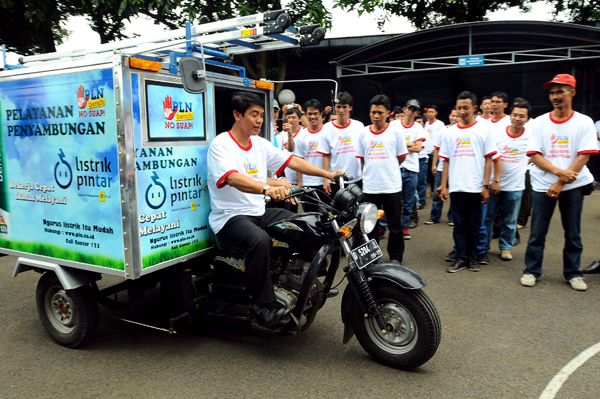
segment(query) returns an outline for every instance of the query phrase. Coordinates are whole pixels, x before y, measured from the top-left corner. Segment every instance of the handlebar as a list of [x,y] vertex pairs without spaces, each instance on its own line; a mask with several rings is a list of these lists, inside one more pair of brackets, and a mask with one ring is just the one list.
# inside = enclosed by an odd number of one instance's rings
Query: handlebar
[[[302,187],[298,186],[293,186],[288,189],[288,196],[282,199],[282,201],[290,198],[291,197],[296,196],[300,194],[304,194],[309,192],[311,192],[306,189]],[[274,200],[269,196],[265,196],[264,199],[266,204],[270,203],[270,202]]]

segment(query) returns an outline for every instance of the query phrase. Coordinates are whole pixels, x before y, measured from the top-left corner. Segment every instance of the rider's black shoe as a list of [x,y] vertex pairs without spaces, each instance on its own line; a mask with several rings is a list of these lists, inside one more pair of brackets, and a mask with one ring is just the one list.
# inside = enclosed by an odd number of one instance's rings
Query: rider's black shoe
[[339,289],[335,288],[331,288],[328,293],[327,296],[327,298],[332,298],[338,295],[339,293]]
[[268,305],[255,304],[254,308],[257,318],[258,323],[266,327],[271,327],[277,325],[280,321],[282,317],[285,312],[285,309],[279,306],[275,307]]

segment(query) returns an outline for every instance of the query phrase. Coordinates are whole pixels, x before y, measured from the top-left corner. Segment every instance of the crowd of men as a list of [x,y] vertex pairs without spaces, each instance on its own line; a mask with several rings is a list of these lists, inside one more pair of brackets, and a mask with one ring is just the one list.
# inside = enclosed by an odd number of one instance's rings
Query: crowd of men
[[[558,203],[565,236],[563,274],[574,290],[587,290],[580,267],[582,248],[580,228],[583,197],[594,190],[594,178],[586,166],[592,156],[597,154],[600,142],[600,122],[597,129],[590,118],[573,110],[572,104],[576,91],[576,79],[569,74],[560,74],[544,85],[554,110],[533,119],[531,106],[527,100],[518,97],[511,101],[504,92],[495,92],[479,101],[474,94],[466,91],[459,94],[447,125],[437,118],[438,108],[435,104],[422,108],[419,100],[411,99],[402,107],[392,108],[389,98],[384,95],[374,96],[369,103],[370,126],[351,118],[354,98],[347,92],[338,93],[334,108],[325,107],[317,100],[311,99],[302,106],[296,104],[283,106],[284,129],[274,135],[274,146],[327,171],[344,170],[354,183],[361,186],[365,194],[364,201],[372,202],[385,211],[386,216],[371,236],[377,239],[389,230],[388,251],[391,262],[402,263],[404,241],[411,238],[409,230],[418,226],[418,211],[424,209],[429,195],[433,196],[430,214],[424,225],[441,223],[444,203],[450,201],[447,211],[448,224],[453,227],[454,248],[447,256],[447,272],[454,273],[464,269],[479,271],[481,265],[489,264],[488,252],[493,238],[498,237],[500,260],[513,260],[512,248],[519,239],[518,229],[525,226],[531,213],[531,227],[521,285],[532,287],[541,275],[545,240],[554,209]],[[286,168],[285,177],[289,183],[320,188],[332,198],[339,189],[330,179],[300,174]],[[583,272],[600,273],[600,262],[595,262]],[[303,211],[315,211],[315,205],[304,204]],[[279,113],[279,104],[274,103],[276,120]],[[298,211],[297,205],[292,205],[292,211]]]
[[[333,178],[343,172],[364,191],[364,199],[385,211],[386,219],[369,235],[377,241],[382,236],[384,223],[389,233],[387,250],[391,263],[402,264],[406,238],[410,239],[409,229],[417,226],[418,212],[427,203],[427,184],[435,195],[427,225],[440,223],[444,203],[450,199],[448,219],[453,228],[454,249],[445,259],[452,262],[446,269],[451,274],[467,268],[475,272],[490,261],[487,255],[498,219],[500,259],[511,261],[520,208],[528,208],[527,181],[531,183],[531,224],[521,284],[532,288],[541,275],[545,240],[553,213],[558,203],[564,232],[563,275],[574,290],[587,290],[580,268],[580,261],[583,248],[580,235],[583,198],[594,190],[594,178],[586,166],[593,155],[597,155],[600,138],[591,119],[572,109],[576,88],[575,77],[561,73],[545,84],[554,110],[531,120],[531,106],[525,99],[515,98],[510,104],[506,93],[498,92],[483,98],[478,116],[479,102],[473,93],[466,91],[459,94],[448,125],[437,119],[438,108],[433,104],[422,110],[419,100],[411,99],[401,108],[393,109],[388,97],[378,94],[370,100],[369,109],[371,124],[367,126],[351,118],[354,98],[347,92],[338,93],[333,110],[315,99],[283,107],[283,132],[274,135],[273,144],[260,137],[266,107],[259,95],[248,92],[235,93],[232,100],[234,123],[231,130],[212,139],[208,153],[208,184],[211,202],[210,226],[216,236],[246,251],[245,262],[256,315],[261,324],[272,327],[281,319],[284,310],[277,303],[270,279],[269,261],[272,243],[264,227],[299,210],[293,202],[288,210],[283,200],[292,184],[319,188],[325,201],[340,190]],[[271,197],[279,207],[266,209],[261,194]],[[303,211],[317,211],[318,204],[303,203]],[[595,262],[585,270],[594,273],[600,272],[600,262]],[[275,102],[275,120],[281,110]]]

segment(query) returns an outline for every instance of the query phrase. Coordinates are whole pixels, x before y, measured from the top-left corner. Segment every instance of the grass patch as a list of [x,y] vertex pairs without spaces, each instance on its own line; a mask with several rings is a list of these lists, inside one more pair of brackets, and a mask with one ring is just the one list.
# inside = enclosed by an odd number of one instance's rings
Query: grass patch
[[144,268],[150,267],[163,262],[167,261],[199,251],[207,248],[212,246],[212,238],[206,238],[208,239],[201,240],[196,243],[190,244],[186,246],[173,249],[167,248],[159,252],[152,253],[142,258],[143,269]]
[[18,242],[0,239],[0,247],[12,250],[33,254],[77,262],[88,264],[119,270],[124,270],[124,260],[120,260],[101,255],[91,255],[67,249],[54,245],[39,243]]

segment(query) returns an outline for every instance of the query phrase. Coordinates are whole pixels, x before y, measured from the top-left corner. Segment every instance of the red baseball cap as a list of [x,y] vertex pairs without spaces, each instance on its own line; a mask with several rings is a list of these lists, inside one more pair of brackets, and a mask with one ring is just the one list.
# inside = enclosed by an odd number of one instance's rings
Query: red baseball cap
[[552,84],[565,84],[570,86],[573,88],[577,87],[576,86],[576,80],[572,75],[568,74],[558,74],[550,81],[546,82],[543,86],[544,89],[549,89]]

